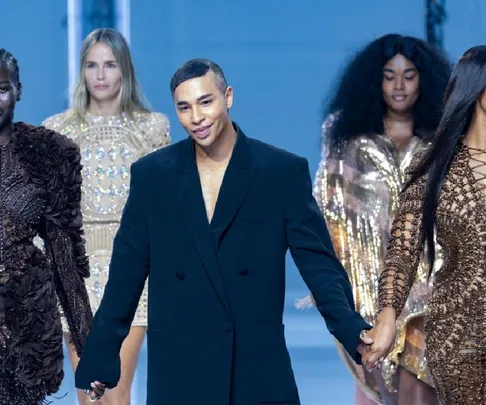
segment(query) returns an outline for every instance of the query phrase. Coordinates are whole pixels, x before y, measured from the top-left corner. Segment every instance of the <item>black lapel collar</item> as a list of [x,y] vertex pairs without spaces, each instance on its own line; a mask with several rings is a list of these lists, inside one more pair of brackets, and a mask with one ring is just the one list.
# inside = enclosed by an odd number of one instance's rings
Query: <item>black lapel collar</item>
[[194,241],[208,276],[219,299],[228,313],[230,313],[228,302],[226,297],[225,290],[217,259],[216,251],[207,219],[201,185],[194,154],[193,140],[189,138],[183,142],[181,154],[176,165],[177,178],[179,183],[178,208]]
[[216,245],[216,249],[218,249],[221,238],[232,222],[245,199],[261,168],[253,164],[251,157],[251,147],[248,139],[241,129],[234,123],[234,126],[237,132],[237,140],[230,160],[224,176],[211,224],[211,228],[215,237]]

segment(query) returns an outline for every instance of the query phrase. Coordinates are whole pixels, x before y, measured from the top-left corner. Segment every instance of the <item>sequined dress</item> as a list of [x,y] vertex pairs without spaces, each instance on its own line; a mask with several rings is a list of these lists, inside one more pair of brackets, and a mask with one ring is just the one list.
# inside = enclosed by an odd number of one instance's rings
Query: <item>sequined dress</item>
[[[428,365],[442,405],[477,405],[486,403],[486,191],[486,178],[477,168],[486,165],[486,152],[472,149],[460,143],[442,186],[436,216],[437,241],[443,249],[444,265],[435,272],[434,285],[430,295],[425,326]],[[407,299],[419,264],[422,205],[426,180],[425,175],[416,181],[401,194],[392,230],[385,266],[379,285],[379,307],[392,306],[399,314]],[[415,167],[421,157],[417,157],[411,168]]]
[[[72,333],[71,339],[79,356],[90,329],[92,317],[84,279],[90,275],[83,237],[80,205],[81,193],[81,170],[79,150],[73,142],[55,132],[21,123],[15,123],[11,141],[6,145],[0,147],[0,405],[43,405],[47,396],[57,392],[63,378],[63,354],[61,318],[58,303],[62,308]],[[44,242],[45,253],[35,246],[33,240],[38,234]]]
[[[337,253],[350,278],[357,309],[366,321],[372,325],[376,314],[378,303],[378,280],[383,268],[391,224],[398,200],[399,193],[404,183],[405,171],[411,161],[414,154],[424,148],[424,144],[418,137],[414,137],[405,148],[399,152],[392,141],[385,135],[362,135],[330,151],[328,133],[338,118],[337,113],[328,117],[323,124],[322,141],[322,158],[315,178],[314,195],[325,218]],[[427,369],[424,353],[423,318],[426,308],[428,290],[427,275],[427,267],[423,262],[418,272],[411,294],[397,323],[397,338],[393,352],[387,357],[380,370],[390,393],[396,391],[394,379],[399,364],[431,386],[432,382]],[[374,377],[361,366],[357,366],[337,342],[339,353],[361,389],[379,405],[382,401]]]
[[[73,115],[71,110],[48,118],[42,123],[47,127],[66,135],[80,145],[83,168],[82,208],[91,273],[91,277],[86,281],[93,313],[98,309],[108,277],[113,242],[129,190],[129,171],[131,164],[146,154],[170,143],[169,120],[164,114],[139,112],[134,114],[132,120],[128,115],[109,117],[95,116],[87,113],[83,120]],[[147,326],[147,285],[141,297],[133,323],[134,326]]]

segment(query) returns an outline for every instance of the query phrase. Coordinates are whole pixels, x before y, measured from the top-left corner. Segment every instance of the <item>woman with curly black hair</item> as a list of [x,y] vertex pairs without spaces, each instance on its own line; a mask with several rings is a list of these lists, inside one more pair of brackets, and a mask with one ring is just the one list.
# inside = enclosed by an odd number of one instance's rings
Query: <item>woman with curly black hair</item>
[[[21,122],[13,123],[13,116],[16,103],[22,97],[17,60],[8,52],[0,48],[0,405],[40,405],[46,403],[46,397],[58,391],[63,377],[63,355],[61,318],[58,307],[59,302],[70,328],[72,342],[79,356],[92,322],[92,314],[84,280],[89,274],[88,258],[85,253],[80,206],[81,196],[81,158],[78,147],[68,138],[46,128],[33,126]],[[33,240],[38,235],[44,240],[44,252],[35,246]]]
[[[315,196],[327,221],[337,253],[348,272],[353,288],[357,309],[367,322],[373,322],[377,308],[378,277],[382,272],[391,225],[399,194],[404,182],[404,175],[413,155],[430,141],[439,122],[443,96],[451,70],[451,64],[443,53],[420,39],[391,34],[379,38],[368,45],[355,56],[345,69],[326,107],[322,138],[322,158],[315,181]],[[437,398],[425,363],[423,329],[428,289],[427,267],[425,262],[421,267],[409,299],[397,323],[397,338],[393,350],[382,364],[380,371],[369,372],[354,363],[338,345],[338,350],[355,377],[358,385],[358,403],[364,403],[363,391],[371,401],[380,404],[437,404]],[[312,303],[312,297],[308,296],[296,305],[302,307]]]

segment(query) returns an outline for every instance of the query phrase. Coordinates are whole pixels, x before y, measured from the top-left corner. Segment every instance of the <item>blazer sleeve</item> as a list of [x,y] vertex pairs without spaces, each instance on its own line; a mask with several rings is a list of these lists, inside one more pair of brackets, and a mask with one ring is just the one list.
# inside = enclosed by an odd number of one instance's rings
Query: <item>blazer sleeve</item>
[[115,237],[113,251],[110,266],[109,277],[100,306],[93,321],[92,331],[86,342],[84,351],[75,374],[75,384],[77,388],[84,389],[90,388],[90,383],[97,380],[106,384],[110,389],[116,386],[120,377],[120,359],[119,354],[122,343],[128,334],[149,272],[149,240],[146,211],[144,206],[143,185],[143,175],[140,171],[137,162],[131,166],[131,175],[129,196],[123,212],[119,229]]
[[289,182],[286,198],[286,220],[287,244],[298,269],[315,300],[317,308],[323,317],[330,332],[338,340],[357,363],[361,364],[361,357],[356,349],[359,342],[359,335],[362,330],[372,328],[362,318],[355,308],[350,281],[345,270],[336,256],[327,227],[312,192],[312,183],[307,160],[303,158],[297,158],[290,169]]

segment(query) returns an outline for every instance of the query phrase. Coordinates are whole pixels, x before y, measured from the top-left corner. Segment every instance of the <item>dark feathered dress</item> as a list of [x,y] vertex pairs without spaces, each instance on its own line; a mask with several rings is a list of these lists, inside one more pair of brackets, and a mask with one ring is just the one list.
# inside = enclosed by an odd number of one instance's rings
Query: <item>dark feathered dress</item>
[[[59,303],[69,324],[72,340],[79,355],[91,325],[92,315],[84,282],[84,278],[89,276],[88,260],[85,253],[80,205],[81,195],[81,171],[80,156],[77,146],[69,139],[45,128],[16,123],[10,143],[0,147],[0,405],[36,405],[45,403],[46,397],[58,391],[63,375],[62,331]],[[44,241],[43,251],[34,245],[34,239],[38,234]]]

